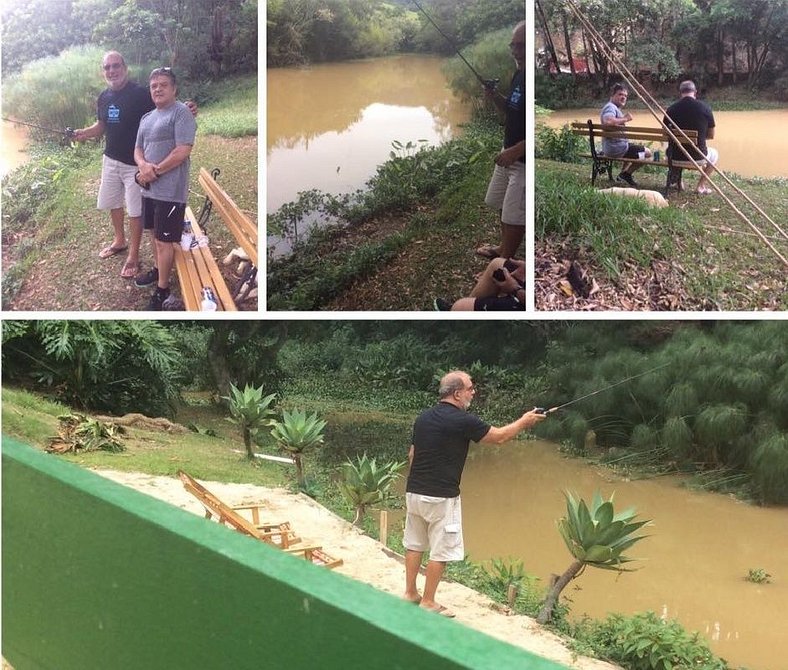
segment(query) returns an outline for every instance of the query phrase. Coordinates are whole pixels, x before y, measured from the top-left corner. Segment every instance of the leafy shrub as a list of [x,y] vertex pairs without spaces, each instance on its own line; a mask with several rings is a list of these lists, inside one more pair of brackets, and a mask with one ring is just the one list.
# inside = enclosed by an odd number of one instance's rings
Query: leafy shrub
[[574,134],[569,125],[565,125],[559,129],[555,129],[543,124],[538,124],[536,131],[536,140],[535,157],[562,162],[579,162],[579,158],[584,149],[585,142],[582,137]]
[[727,663],[713,654],[697,632],[689,634],[677,621],[661,621],[653,611],[629,616],[613,614],[600,624],[598,643],[603,649],[599,649],[605,656],[631,670],[672,670],[676,668],[691,668],[699,670],[727,670]]
[[782,434],[775,434],[759,444],[756,449],[752,458],[753,482],[758,495],[764,503],[777,504],[788,504],[788,435]]

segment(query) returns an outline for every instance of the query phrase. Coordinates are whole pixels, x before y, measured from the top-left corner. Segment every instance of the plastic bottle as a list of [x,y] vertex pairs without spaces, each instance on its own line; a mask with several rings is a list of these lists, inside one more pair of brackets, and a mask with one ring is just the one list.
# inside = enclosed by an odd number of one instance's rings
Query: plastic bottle
[[208,312],[216,311],[218,306],[216,297],[213,291],[210,287],[203,287],[202,292],[201,311],[210,311]]
[[191,248],[194,237],[191,226],[190,221],[187,219],[183,221],[183,226],[181,240],[181,247],[184,251],[188,251]]

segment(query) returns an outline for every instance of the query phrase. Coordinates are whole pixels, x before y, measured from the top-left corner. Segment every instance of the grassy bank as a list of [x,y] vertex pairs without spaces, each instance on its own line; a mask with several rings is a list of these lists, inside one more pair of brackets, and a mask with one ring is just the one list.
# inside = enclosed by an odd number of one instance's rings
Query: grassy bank
[[[147,304],[148,291],[141,291],[119,276],[124,259],[121,254],[107,260],[98,260],[97,253],[111,241],[111,226],[108,213],[95,210],[101,167],[102,145],[92,143],[70,147],[39,145],[32,147],[32,160],[3,179],[3,308],[7,310],[85,310],[140,310]],[[197,179],[200,167],[221,169],[220,181],[240,206],[255,220],[257,207],[257,78],[249,75],[202,88],[196,99],[206,101],[200,105],[197,140],[191,158],[190,205],[196,212],[203,201]],[[214,255],[221,258],[235,245],[233,235],[215,218],[208,231]],[[149,241],[143,242],[142,259],[145,268],[150,261]]]
[[[590,164],[562,163],[538,159],[536,166],[536,301],[538,309],[749,310],[784,310],[788,305],[785,289],[785,266],[718,195],[702,197],[689,190],[670,196],[668,209],[656,209],[634,199],[612,198],[596,193],[590,184]],[[728,174],[734,184],[750,196],[776,222],[784,221],[788,213],[785,179],[742,178]],[[599,290],[588,298],[569,296],[561,289],[568,262],[575,259],[588,274],[589,283],[596,282]],[[666,170],[649,167],[637,172],[642,189],[663,190]],[[721,190],[738,204],[732,188],[723,183]],[[785,251],[785,244],[770,233],[778,249]],[[610,186],[604,176],[597,181],[600,189]],[[740,206],[755,222],[753,209]]]
[[[474,285],[474,275],[485,267],[485,262],[474,256],[474,250],[483,243],[496,242],[499,237],[498,215],[484,206],[484,196],[492,168],[492,159],[500,146],[501,130],[497,123],[473,122],[466,127],[462,136],[439,147],[417,151],[395,149],[396,156],[380,167],[365,191],[342,201],[331,200],[327,208],[338,223],[312,235],[290,257],[268,261],[268,308],[274,310],[303,310],[320,309],[343,310],[431,310],[432,297],[438,295],[454,298],[466,295]],[[294,207],[293,216],[305,216],[310,208]]]

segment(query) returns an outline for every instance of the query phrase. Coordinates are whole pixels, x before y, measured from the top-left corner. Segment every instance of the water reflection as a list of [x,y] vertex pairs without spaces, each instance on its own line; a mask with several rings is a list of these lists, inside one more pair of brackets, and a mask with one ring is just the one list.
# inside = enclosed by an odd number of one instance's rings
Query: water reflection
[[392,142],[426,140],[431,144],[438,144],[450,138],[468,117],[468,109],[452,96],[441,71],[442,59],[417,56],[399,56],[355,62],[321,65],[306,69],[274,69],[267,72],[268,160],[267,212],[271,212],[296,197],[297,192],[314,188],[335,193],[347,192],[360,188],[374,172],[376,166],[388,158]]
[[22,127],[3,120],[0,129],[0,162],[0,177],[4,177],[9,172],[25,163],[29,157],[26,152],[26,148],[29,140],[26,130]]

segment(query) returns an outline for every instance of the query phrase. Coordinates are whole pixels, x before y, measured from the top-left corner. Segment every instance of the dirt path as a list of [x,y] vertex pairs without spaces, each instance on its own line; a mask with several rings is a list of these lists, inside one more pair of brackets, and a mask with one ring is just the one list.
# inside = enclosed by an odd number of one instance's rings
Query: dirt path
[[[383,545],[369,537],[307,496],[282,489],[272,489],[252,485],[205,482],[208,488],[229,504],[263,503],[273,517],[289,520],[305,541],[320,544],[332,555],[343,559],[344,564],[335,571],[395,595],[400,595],[404,581],[404,565],[383,552]],[[558,637],[524,616],[508,616],[497,609],[493,601],[466,587],[455,583],[445,583],[440,586],[440,600],[457,613],[457,622],[577,670],[613,670],[615,666],[588,658],[575,658]],[[104,470],[95,470],[98,474],[201,516],[204,512],[199,502],[185,491],[178,480],[166,477]]]

